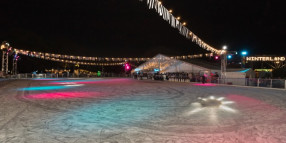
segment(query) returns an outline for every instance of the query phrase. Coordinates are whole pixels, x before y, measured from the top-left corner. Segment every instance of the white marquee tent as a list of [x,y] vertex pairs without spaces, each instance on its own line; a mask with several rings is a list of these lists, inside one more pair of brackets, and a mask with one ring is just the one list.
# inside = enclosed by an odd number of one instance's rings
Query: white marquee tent
[[160,73],[182,72],[193,73],[210,73],[211,71],[211,69],[209,69],[196,65],[186,62],[172,58],[169,57],[161,54],[159,54],[157,55],[146,62],[139,66],[134,70],[131,72],[138,72],[151,73],[155,72],[160,71]]
[[[201,66],[197,65],[187,62],[179,60],[160,54],[159,54],[142,64],[132,71],[132,73],[140,73],[138,72],[147,73],[156,73],[154,72],[167,73],[182,72],[189,73],[193,73],[197,75],[201,75],[203,74],[208,76],[212,73],[218,73],[220,76],[220,70],[216,69],[211,69]],[[228,79],[229,78],[243,78],[248,77],[252,78],[254,77],[253,72],[253,70],[249,69],[228,69],[226,74]]]

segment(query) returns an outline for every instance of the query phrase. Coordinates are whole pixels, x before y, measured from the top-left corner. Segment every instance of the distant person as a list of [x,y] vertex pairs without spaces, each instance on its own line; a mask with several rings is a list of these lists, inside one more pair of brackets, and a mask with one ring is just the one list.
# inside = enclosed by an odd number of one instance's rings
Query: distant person
[[162,74],[162,80],[166,80],[166,74]]
[[219,76],[217,72],[215,72],[214,78],[215,76],[214,80],[215,78],[215,83],[218,83]]
[[205,84],[206,80],[206,78],[203,74],[202,76],[202,83]]

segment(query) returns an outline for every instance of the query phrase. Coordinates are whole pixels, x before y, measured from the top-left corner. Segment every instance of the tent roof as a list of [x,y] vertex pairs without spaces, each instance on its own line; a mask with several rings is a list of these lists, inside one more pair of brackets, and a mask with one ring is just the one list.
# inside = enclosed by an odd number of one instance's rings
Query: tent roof
[[187,62],[183,61],[168,57],[168,56],[162,54],[158,54],[152,58],[144,63],[138,66],[133,72],[141,71],[148,72],[154,72],[154,69],[157,69],[163,72],[175,65],[183,63],[192,65],[202,69],[209,70],[208,68],[203,67]]

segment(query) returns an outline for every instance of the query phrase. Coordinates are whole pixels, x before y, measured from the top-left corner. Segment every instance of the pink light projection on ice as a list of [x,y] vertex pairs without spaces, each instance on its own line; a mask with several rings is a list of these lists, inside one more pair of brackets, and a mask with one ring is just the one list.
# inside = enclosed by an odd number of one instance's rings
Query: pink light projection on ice
[[202,84],[198,84],[200,83],[196,84],[192,84],[195,86],[204,86],[209,87],[218,86],[215,84],[208,83]]
[[104,95],[103,93],[97,92],[54,92],[50,93],[46,93],[34,94],[26,96],[25,97],[25,98],[32,99],[63,99],[80,98],[84,98],[99,97]]

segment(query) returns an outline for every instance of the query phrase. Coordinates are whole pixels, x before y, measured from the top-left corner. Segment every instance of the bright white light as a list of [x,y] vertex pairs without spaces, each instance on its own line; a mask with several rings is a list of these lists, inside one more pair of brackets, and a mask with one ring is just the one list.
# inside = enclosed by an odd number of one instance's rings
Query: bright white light
[[231,101],[222,101],[221,103],[224,105],[229,104],[233,104],[235,102]]
[[194,107],[198,108],[202,107],[200,103],[196,102],[194,103],[192,103],[191,106]]
[[83,86],[83,84],[75,84],[73,85],[64,85],[67,86]]
[[188,113],[188,115],[191,115],[199,112],[205,109],[206,108],[197,108],[193,110]]
[[227,111],[235,113],[237,111],[229,107],[222,105],[218,108],[225,110],[226,111]]
[[[231,104],[235,102],[231,101],[222,101],[226,98],[222,97],[219,97],[211,96],[207,98],[198,97],[199,100],[203,100],[203,102],[195,102],[191,104],[191,108],[193,108],[189,111],[187,111],[185,115],[187,116],[191,116],[195,114],[201,113],[202,114],[207,114],[204,116],[207,116],[211,123],[218,123],[219,118],[219,113],[222,111],[230,113],[234,113],[238,112],[236,110],[232,108],[227,106],[227,104]],[[216,101],[220,103],[219,105],[215,106],[203,106],[204,101],[205,102],[208,102],[208,100],[212,102],[215,100]]]
[[61,84],[77,84],[74,82],[64,82],[62,83],[58,83]]
[[222,101],[224,98],[225,97],[221,97],[217,99],[218,101]]
[[244,56],[246,56],[248,54],[247,51],[243,51],[240,53]]
[[228,112],[234,113],[238,112],[236,110],[231,108],[225,105],[236,103],[232,101],[222,101],[226,98],[222,97],[216,98],[215,96],[211,96],[208,98],[204,98],[198,97],[199,100],[203,100],[204,102],[208,102],[208,100],[217,100],[215,101],[220,102],[220,104],[216,106],[203,106],[203,103],[201,102],[195,102],[191,104],[192,108],[192,110],[187,112],[186,114],[188,115],[192,115],[203,111],[207,114],[209,114],[209,117],[211,120],[216,122],[217,121],[218,111],[221,110]]
[[227,48],[227,46],[223,46],[223,50],[226,50]]
[[212,123],[218,123],[218,118],[217,109],[213,108],[210,108],[209,111],[209,118]]

